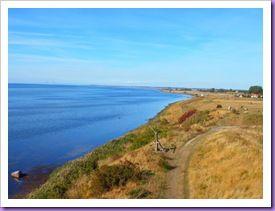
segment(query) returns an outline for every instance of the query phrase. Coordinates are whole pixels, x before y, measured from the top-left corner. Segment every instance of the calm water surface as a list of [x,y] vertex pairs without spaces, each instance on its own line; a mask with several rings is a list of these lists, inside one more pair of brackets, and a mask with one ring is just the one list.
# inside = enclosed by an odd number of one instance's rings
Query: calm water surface
[[[9,84],[9,175],[11,172],[19,169],[25,172],[33,174],[46,174],[50,169],[82,155],[96,147],[103,144],[112,139],[122,135],[126,132],[135,128],[140,125],[145,123],[170,103],[180,100],[189,98],[189,96],[164,93],[156,89],[101,86],[76,86],[54,85],[41,85]],[[9,195],[12,196],[21,192],[23,187],[30,181],[26,180],[16,181],[9,176]]]

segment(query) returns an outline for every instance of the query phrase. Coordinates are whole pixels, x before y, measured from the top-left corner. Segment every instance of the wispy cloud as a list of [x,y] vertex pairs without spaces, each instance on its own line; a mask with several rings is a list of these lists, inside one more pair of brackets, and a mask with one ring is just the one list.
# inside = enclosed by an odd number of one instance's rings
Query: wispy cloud
[[14,63],[15,62],[34,63],[54,62],[59,63],[67,63],[84,64],[82,63],[89,64],[103,64],[109,61],[107,60],[97,60],[90,58],[92,59],[83,59],[71,57],[59,57],[43,55],[25,54],[18,54],[14,53],[9,55],[9,60]]
[[48,47],[63,48],[73,48],[90,50],[96,48],[90,43],[78,41],[78,39],[73,40],[75,41],[70,40],[66,40],[58,39],[53,36],[48,35],[47,38],[44,34],[42,35],[35,34],[35,36],[26,36],[28,35],[24,33],[23,32],[24,36],[20,36],[17,34],[12,34],[9,38],[9,45],[13,45],[35,47],[44,48],[42,47],[50,48]]
[[31,32],[17,31],[16,31],[9,31],[9,35],[12,36],[31,36],[46,37],[52,37],[56,35],[49,33]]
[[[10,63],[9,78],[18,81],[22,80],[28,75],[34,81],[36,76],[41,81],[47,78],[51,80],[72,81],[98,82],[102,83],[114,80],[116,84],[122,83],[149,84],[193,84],[198,87],[214,81],[222,86],[231,80],[246,87],[248,83],[262,81],[262,12],[258,9],[110,9],[10,9],[9,14],[9,59]],[[66,74],[68,70],[71,75]],[[39,74],[35,71],[39,70]]]

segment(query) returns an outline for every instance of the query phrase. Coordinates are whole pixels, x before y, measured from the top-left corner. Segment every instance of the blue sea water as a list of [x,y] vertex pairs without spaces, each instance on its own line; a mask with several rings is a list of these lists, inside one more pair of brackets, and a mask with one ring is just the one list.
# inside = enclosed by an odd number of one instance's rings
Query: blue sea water
[[[149,88],[125,87],[99,86],[44,85],[23,84],[9,84],[9,138],[8,142],[9,146],[9,175],[13,171],[20,169],[24,172],[31,172],[35,169],[46,169],[51,166],[57,166],[82,155],[90,151],[94,148],[105,143],[110,140],[122,135],[126,132],[133,129],[146,122],[170,103],[189,98],[189,96],[183,95],[164,93],[157,89]],[[14,195],[20,192],[22,187],[24,187],[24,180],[16,181],[9,176],[9,195]]]

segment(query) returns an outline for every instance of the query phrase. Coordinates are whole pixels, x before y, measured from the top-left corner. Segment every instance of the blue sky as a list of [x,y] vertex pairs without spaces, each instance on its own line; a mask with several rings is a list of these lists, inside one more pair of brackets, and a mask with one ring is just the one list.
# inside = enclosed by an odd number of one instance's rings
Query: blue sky
[[83,84],[158,86],[234,88],[246,89],[252,85],[262,85],[262,9],[257,9],[9,9],[9,83]]

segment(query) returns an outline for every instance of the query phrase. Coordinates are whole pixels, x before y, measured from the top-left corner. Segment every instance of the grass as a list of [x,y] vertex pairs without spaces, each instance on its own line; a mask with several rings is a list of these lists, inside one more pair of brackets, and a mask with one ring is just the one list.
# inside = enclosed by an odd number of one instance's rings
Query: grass
[[131,150],[135,150],[149,143],[154,140],[154,135],[150,129],[148,128],[146,128],[144,132],[138,135],[135,135],[131,141],[131,145],[129,149]]
[[251,114],[246,114],[243,119],[244,124],[249,125],[262,125],[263,123],[263,117],[262,113],[253,113]]
[[80,178],[66,193],[69,198],[101,198],[101,195],[109,191],[114,188],[119,187],[125,186],[129,181],[136,182],[141,182],[148,179],[152,174],[150,171],[140,170],[137,166],[130,162],[125,162],[120,164],[109,166],[103,166],[98,169],[89,175]]
[[207,110],[203,111],[200,111],[196,113],[185,121],[185,122],[182,123],[182,128],[186,131],[188,131],[192,125],[200,123],[201,124],[202,124],[208,119],[209,115],[209,111]]
[[138,189],[131,190],[129,193],[129,198],[132,199],[141,199],[148,198],[151,194],[151,192],[143,188],[136,188]]
[[[160,131],[159,137],[163,146],[170,146],[174,144],[179,147],[192,138],[216,126],[240,126],[237,129],[209,136],[194,152],[190,159],[188,171],[190,197],[195,198],[256,198],[262,196],[262,165],[262,102],[245,99],[240,100],[210,96],[206,98],[196,98],[172,104],[159,113],[155,118],[151,119],[148,123],[125,135],[101,146],[84,156],[80,158],[67,163],[54,171],[43,185],[29,194],[27,198],[133,198],[165,198],[167,175],[175,167],[169,164],[168,156],[154,152],[154,145],[149,143],[154,142],[154,134],[150,129],[149,125]],[[178,120],[184,113],[196,109],[196,112],[179,124]],[[238,109],[239,115],[227,110],[228,106]],[[241,110],[241,105],[249,109],[247,111]]]
[[262,146],[258,144],[258,137],[249,135],[249,131],[238,129],[234,131],[224,131],[210,135],[196,150],[190,161],[188,179],[189,177],[189,182],[190,198],[262,198]]

